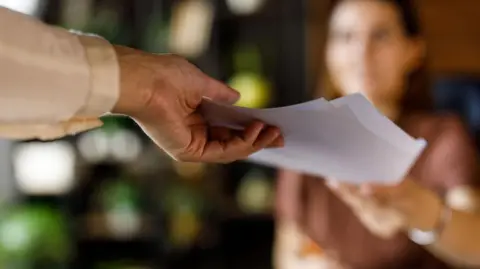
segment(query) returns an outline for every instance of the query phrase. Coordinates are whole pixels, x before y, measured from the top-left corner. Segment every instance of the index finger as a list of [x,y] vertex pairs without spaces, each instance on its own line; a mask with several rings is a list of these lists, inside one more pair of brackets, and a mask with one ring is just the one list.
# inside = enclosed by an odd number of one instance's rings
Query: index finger
[[204,156],[205,160],[222,160],[222,162],[230,162],[245,159],[250,155],[264,148],[275,146],[283,146],[283,140],[281,137],[280,130],[274,127],[266,126],[263,122],[256,121],[249,125],[242,133],[234,135],[230,140],[224,142],[219,145],[218,141],[209,141],[208,145],[205,147]]

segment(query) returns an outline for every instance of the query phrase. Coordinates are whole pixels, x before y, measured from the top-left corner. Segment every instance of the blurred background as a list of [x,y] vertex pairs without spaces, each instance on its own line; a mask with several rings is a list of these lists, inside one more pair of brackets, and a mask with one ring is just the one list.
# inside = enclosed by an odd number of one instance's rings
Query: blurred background
[[[99,269],[200,268],[218,269],[229,268],[272,268],[272,250],[274,234],[273,208],[275,193],[275,170],[243,162],[222,166],[173,162],[153,145],[130,119],[108,116],[102,128],[73,137],[51,142],[27,141],[18,142],[0,141],[0,267],[5,268],[31,269],[90,268]],[[322,61],[326,21],[326,1],[320,0],[0,0],[0,5],[26,13],[58,26],[98,34],[112,42],[156,53],[172,52],[185,56],[209,75],[226,82],[243,94],[239,105],[258,108],[288,105],[312,99]],[[480,32],[477,19],[480,5],[479,0],[421,0],[419,5],[429,45],[431,68],[435,81],[433,91],[438,110],[455,111],[467,121],[474,136],[479,139],[480,116]]]

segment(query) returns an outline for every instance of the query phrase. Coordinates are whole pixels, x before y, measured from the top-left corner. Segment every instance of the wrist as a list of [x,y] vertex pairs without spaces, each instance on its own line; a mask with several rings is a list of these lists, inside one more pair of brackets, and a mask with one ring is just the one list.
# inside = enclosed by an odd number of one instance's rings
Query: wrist
[[154,77],[150,70],[142,66],[144,53],[131,48],[120,46],[114,46],[118,61],[120,72],[120,92],[119,97],[112,111],[112,113],[136,117],[148,103],[153,93],[153,79]]
[[449,207],[443,206],[440,213],[432,227],[431,221],[429,224],[428,229],[422,228],[420,226],[408,229],[408,235],[411,240],[416,243],[420,245],[431,245],[438,241],[444,232],[446,226],[451,220],[452,216],[452,212]]
[[442,216],[443,204],[440,198],[433,192],[428,189],[424,188],[412,180],[408,179],[401,184],[401,192],[393,197],[391,197],[391,205],[403,215],[405,228],[410,229],[430,230],[435,228]]
[[417,229],[425,231],[430,231],[436,229],[443,220],[443,215],[445,207],[440,198],[434,193],[429,190],[423,188],[417,191],[419,196],[422,196],[414,206],[413,204],[414,209],[410,213],[407,219],[407,224],[410,228]]

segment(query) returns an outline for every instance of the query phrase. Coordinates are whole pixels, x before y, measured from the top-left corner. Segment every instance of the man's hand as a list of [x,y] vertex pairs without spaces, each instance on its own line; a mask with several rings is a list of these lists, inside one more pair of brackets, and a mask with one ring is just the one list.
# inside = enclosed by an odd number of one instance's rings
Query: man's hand
[[209,77],[183,58],[173,55],[154,55],[123,47],[116,47],[121,73],[121,92],[119,100],[112,112],[131,116],[156,143],[171,156],[177,160],[184,161],[219,162],[225,163],[246,158],[251,154],[266,147],[276,147],[283,146],[283,139],[278,128],[266,126],[260,122],[254,122],[242,132],[237,132],[225,128],[209,127],[197,109],[201,103],[204,97],[220,102],[232,104],[238,100],[240,94],[222,83]]

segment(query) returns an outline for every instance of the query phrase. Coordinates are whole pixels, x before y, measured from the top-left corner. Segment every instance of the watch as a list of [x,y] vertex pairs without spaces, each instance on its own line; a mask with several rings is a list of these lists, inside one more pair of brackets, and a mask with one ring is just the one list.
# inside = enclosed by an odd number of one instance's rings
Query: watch
[[428,231],[413,228],[408,231],[408,235],[410,239],[417,244],[423,246],[430,245],[436,242],[441,235],[446,225],[450,220],[452,216],[452,212],[451,208],[447,206],[443,206],[443,208],[439,220],[433,229]]

